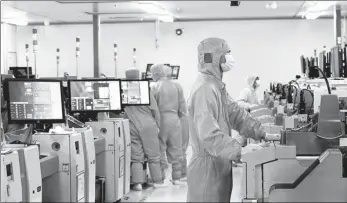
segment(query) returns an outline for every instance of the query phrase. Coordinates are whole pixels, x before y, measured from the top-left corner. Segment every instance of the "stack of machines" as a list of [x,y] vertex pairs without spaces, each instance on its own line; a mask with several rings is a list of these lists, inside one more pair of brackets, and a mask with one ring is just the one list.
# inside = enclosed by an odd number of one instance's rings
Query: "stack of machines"
[[[264,125],[265,132],[278,135],[269,146],[257,151],[246,154],[242,156],[243,168],[243,177],[242,182],[243,202],[347,202],[347,196],[345,192],[347,188],[347,137],[346,133],[347,125],[347,112],[346,107],[347,89],[346,80],[344,75],[346,67],[346,48],[333,48],[331,53],[324,52],[320,54],[320,64],[315,57],[306,70],[310,71],[309,76],[315,75],[314,79],[303,78],[291,81],[287,84],[274,83],[270,84],[270,92],[265,92],[266,100],[271,103],[272,113],[275,119]],[[338,69],[332,61],[336,56],[337,52],[341,60]],[[339,71],[333,70],[335,66]],[[324,76],[324,80],[318,78]]]
[[318,120],[318,127],[316,132],[300,131],[296,131],[285,129],[281,129],[280,141],[275,140],[270,146],[258,151],[243,155],[242,159],[243,163],[243,180],[242,184],[243,198],[243,202],[308,202],[347,202],[347,196],[345,192],[347,188],[347,135],[341,131],[347,124],[340,120],[337,95],[322,95],[320,112]]
[[[86,79],[82,80],[61,78],[51,79],[35,79],[6,77],[3,89],[6,105],[2,105],[2,110],[6,109],[8,117],[8,123],[20,125],[20,129],[8,131],[4,130],[5,140],[1,148],[1,202],[116,202],[130,192],[131,174],[130,168],[131,162],[131,154],[129,122],[122,114],[123,109],[128,105],[149,105],[149,80],[125,81],[114,79]],[[121,86],[132,86],[124,91]],[[111,113],[118,118],[109,118]]]

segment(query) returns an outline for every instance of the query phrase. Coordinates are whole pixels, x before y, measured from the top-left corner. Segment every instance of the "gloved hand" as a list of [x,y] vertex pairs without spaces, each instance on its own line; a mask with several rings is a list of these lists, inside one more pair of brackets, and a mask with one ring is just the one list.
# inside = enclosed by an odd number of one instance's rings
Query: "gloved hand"
[[267,142],[272,141],[279,141],[281,137],[280,134],[268,134],[268,132],[265,136],[265,139],[263,139]]
[[267,104],[269,109],[275,108],[274,107],[274,101],[269,101]]
[[263,149],[262,145],[260,144],[249,144],[245,147],[243,147],[241,153],[242,155],[248,153]]

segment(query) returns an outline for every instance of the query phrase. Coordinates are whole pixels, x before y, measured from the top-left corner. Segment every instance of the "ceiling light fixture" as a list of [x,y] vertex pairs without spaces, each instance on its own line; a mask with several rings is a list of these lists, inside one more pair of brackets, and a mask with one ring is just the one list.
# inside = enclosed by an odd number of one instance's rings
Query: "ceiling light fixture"
[[174,18],[172,13],[171,13],[162,6],[156,2],[142,1],[143,2],[138,2],[139,8],[150,14],[154,14],[157,15],[158,19],[163,22],[174,22]]
[[316,12],[314,13],[307,13],[305,16],[306,19],[310,20],[314,20],[323,15],[327,13],[325,12]]
[[303,6],[304,10],[301,14],[301,15],[307,19],[316,19],[325,14],[328,9],[332,6],[336,4],[336,1],[306,1]]
[[271,9],[277,9],[277,4],[274,0],[270,5]]
[[6,19],[4,18],[0,20],[2,21],[1,22],[14,25],[21,26],[27,26],[28,24],[29,23],[25,20],[21,19],[8,19],[10,18]]
[[265,5],[266,9],[277,9],[277,5],[276,1],[274,1]]
[[2,5],[2,11],[1,22],[8,23],[6,24],[11,24],[19,26],[27,26],[28,24],[27,15],[26,17],[26,12],[11,7],[6,5]]
[[160,21],[166,23],[170,23],[174,22],[174,20],[173,16],[169,15],[162,15],[160,16],[159,14],[158,19]]

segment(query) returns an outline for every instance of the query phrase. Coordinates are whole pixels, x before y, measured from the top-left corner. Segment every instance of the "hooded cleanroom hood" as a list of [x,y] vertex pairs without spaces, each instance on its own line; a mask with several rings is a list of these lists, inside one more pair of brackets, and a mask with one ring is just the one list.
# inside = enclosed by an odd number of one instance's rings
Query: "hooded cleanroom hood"
[[204,40],[200,43],[198,47],[199,67],[199,72],[211,75],[215,77],[220,80],[222,80],[222,73],[220,69],[220,62],[221,56],[230,51],[230,49],[226,41],[222,39],[216,38],[209,38]]
[[165,65],[163,64],[156,64],[151,67],[151,72],[153,80],[156,81],[161,80],[159,79],[164,78],[166,77],[165,72]]
[[125,71],[126,79],[132,80],[136,80],[139,79],[139,70],[135,68],[130,68],[132,69],[128,69]]
[[247,83],[248,87],[251,87],[249,88],[254,89],[253,85],[256,80],[258,77],[257,75],[252,75],[247,78]]
[[164,67],[164,71],[165,77],[167,77],[169,79],[173,78],[172,77],[172,68],[168,66],[165,65]]

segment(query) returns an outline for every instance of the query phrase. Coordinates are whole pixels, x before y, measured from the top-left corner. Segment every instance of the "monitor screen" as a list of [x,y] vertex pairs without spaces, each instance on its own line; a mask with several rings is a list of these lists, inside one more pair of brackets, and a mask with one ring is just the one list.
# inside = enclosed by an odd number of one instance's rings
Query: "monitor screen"
[[301,73],[304,74],[306,73],[306,62],[304,56],[302,56],[300,57],[301,69]]
[[[29,75],[30,77],[32,74],[32,67],[9,67],[9,74],[13,74],[15,76],[13,77],[20,78],[25,78]],[[29,70],[29,74],[28,72]]]
[[122,104],[127,105],[150,105],[150,94],[149,81],[147,80],[122,80],[121,84],[122,88]]
[[51,80],[39,80],[9,79],[6,86],[8,93],[8,115],[10,123],[59,123],[64,122],[65,117],[64,114],[62,90],[62,85],[61,81]]
[[171,66],[172,70],[172,79],[178,79],[180,68],[180,66]]
[[121,93],[120,80],[110,79],[94,79],[90,80],[68,80],[68,86],[70,98],[70,112],[85,112],[89,111],[98,112],[107,112],[118,111],[122,110],[121,105]]
[[146,79],[146,72],[142,72],[141,75],[141,79]]
[[152,78],[151,69],[151,67],[155,64],[147,64],[146,70],[146,74],[145,78],[147,79],[151,79]]

